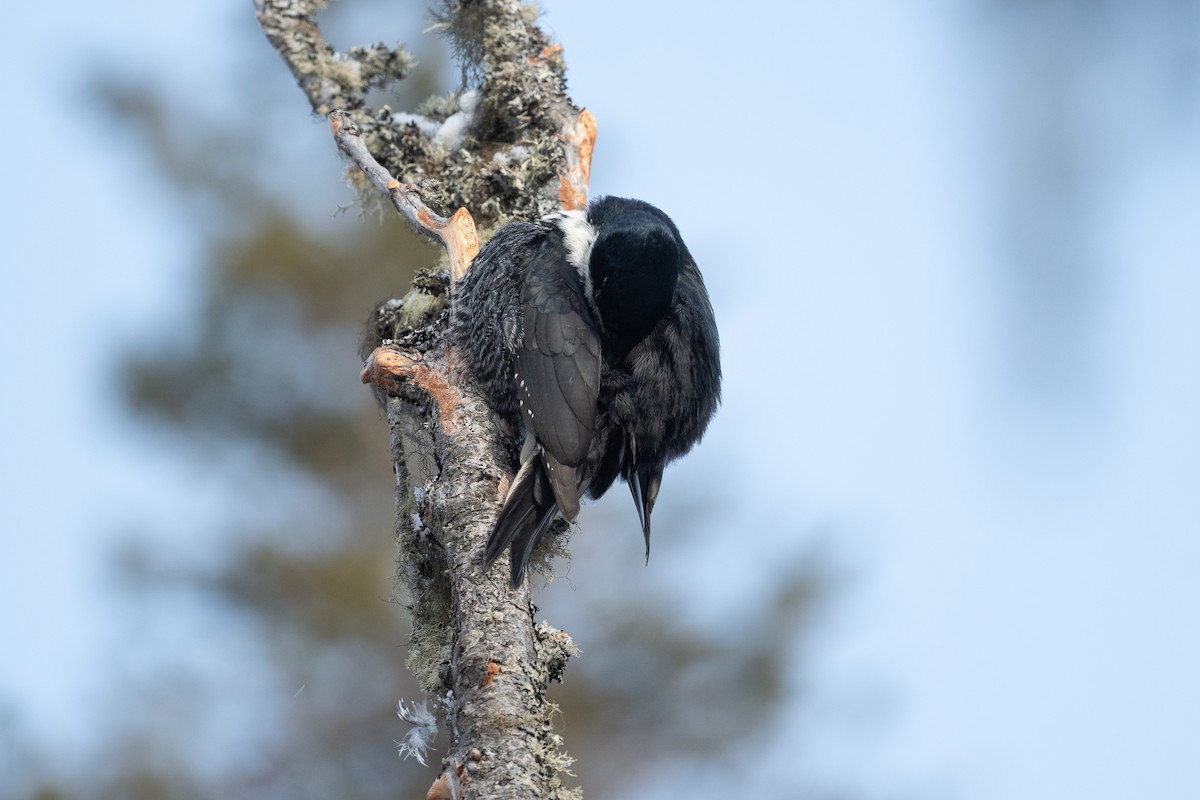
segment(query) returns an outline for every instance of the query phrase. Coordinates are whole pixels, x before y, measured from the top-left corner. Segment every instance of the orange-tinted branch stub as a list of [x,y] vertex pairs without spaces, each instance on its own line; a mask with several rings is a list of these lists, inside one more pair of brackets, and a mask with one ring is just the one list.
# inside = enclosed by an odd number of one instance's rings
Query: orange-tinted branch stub
[[560,180],[560,205],[565,210],[582,210],[586,208],[589,188],[591,163],[597,135],[597,124],[593,115],[585,109],[581,111],[577,119],[565,128],[563,135],[566,152],[566,157]]
[[385,344],[376,348],[368,357],[360,373],[362,383],[376,386],[387,394],[394,396],[400,394],[400,386],[406,382],[416,386],[436,402],[443,430],[452,434],[457,428],[456,418],[461,400],[460,389],[450,381],[444,369],[421,362],[402,352],[394,344]]
[[462,279],[479,251],[479,244],[476,228],[472,217],[466,208],[459,208],[450,218],[442,237],[447,248],[450,262],[450,274],[452,283],[456,283]]

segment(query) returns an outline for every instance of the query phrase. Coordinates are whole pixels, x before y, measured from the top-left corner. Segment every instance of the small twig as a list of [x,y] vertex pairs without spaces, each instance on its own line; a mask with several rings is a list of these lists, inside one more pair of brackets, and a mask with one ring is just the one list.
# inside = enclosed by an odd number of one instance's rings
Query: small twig
[[336,109],[328,117],[330,130],[338,146],[361,170],[375,188],[389,197],[393,206],[409,223],[414,229],[438,239],[447,249],[450,262],[451,286],[462,278],[480,248],[472,216],[465,208],[460,208],[449,218],[442,217],[425,205],[414,188],[397,180],[371,155],[349,115]]

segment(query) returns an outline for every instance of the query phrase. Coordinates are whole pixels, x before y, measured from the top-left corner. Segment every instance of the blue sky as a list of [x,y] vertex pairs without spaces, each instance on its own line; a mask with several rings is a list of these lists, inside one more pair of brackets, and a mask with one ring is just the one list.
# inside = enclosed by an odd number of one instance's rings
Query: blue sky
[[[1200,797],[1200,629],[1200,421],[1200,316],[1200,105],[1195,28],[1173,24],[1158,4],[1114,3],[1092,17],[1055,2],[1005,16],[983,3],[759,3],[740,17],[674,4],[544,2],[546,26],[565,47],[572,96],[600,120],[592,191],[648,198],[673,215],[705,273],[721,325],[726,383],[724,407],[703,447],[669,473],[657,515],[694,501],[687,480],[721,470],[729,495],[711,508],[704,552],[656,545],[655,564],[677,590],[696,593],[696,615],[719,619],[764,566],[809,544],[828,548],[847,577],[797,694],[811,711],[773,758],[803,747],[819,779],[873,797],[971,798]],[[5,397],[0,630],[17,647],[0,662],[0,709],[72,745],[92,735],[83,710],[104,684],[94,668],[122,625],[101,573],[110,531],[131,517],[168,521],[183,501],[208,514],[201,465],[178,463],[121,417],[108,377],[116,348],[163,319],[199,264],[185,220],[161,212],[138,154],[80,110],[85,73],[97,64],[149,71],[206,110],[232,107],[253,40],[250,2],[171,7],[134,1],[121,13],[79,2],[50,13],[27,3],[4,9],[6,74],[24,75],[35,64],[43,80],[11,82],[9,106],[28,127],[4,126],[7,203],[3,355],[11,380]],[[305,186],[337,178],[338,160],[280,63],[275,73],[255,75],[255,90],[296,93],[283,159],[319,154]],[[188,525],[163,525],[187,545]]]

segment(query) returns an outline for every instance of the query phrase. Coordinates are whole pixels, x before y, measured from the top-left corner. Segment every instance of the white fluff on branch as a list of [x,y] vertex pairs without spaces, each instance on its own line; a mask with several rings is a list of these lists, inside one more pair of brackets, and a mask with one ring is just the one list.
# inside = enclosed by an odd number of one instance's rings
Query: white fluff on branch
[[454,150],[460,147],[470,126],[474,123],[475,113],[479,104],[479,95],[477,90],[471,89],[461,94],[458,99],[459,110],[446,119],[442,124],[433,139],[434,142],[442,145],[448,150]]
[[422,766],[427,766],[426,753],[437,733],[437,724],[435,716],[429,709],[427,702],[423,700],[418,705],[415,701],[410,707],[406,707],[403,698],[398,701],[397,714],[400,718],[413,726],[405,735],[402,741],[395,741],[400,757],[414,757]]

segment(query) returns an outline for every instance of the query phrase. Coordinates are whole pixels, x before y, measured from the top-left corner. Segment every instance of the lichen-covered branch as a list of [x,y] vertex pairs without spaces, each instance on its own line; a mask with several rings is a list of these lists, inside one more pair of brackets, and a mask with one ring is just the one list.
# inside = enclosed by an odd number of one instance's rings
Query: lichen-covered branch
[[386,106],[367,107],[368,90],[402,80],[416,63],[401,46],[390,48],[381,44],[338,52],[326,43],[315,20],[323,0],[254,0],[261,26],[292,72],[315,113],[325,116],[336,109],[344,112],[377,162],[400,182],[415,187],[427,205],[445,216],[459,207],[469,208],[478,226],[489,231],[513,219],[534,219],[565,206],[576,207],[586,196],[586,172],[580,173],[581,164],[588,160],[595,127],[590,115],[583,116],[567,95],[562,46],[552,44],[536,23],[536,10],[517,0],[447,0],[439,5],[439,30],[450,37],[474,82],[445,98],[430,98],[419,114]]
[[327,4],[322,0],[254,0],[259,22],[271,44],[283,57],[316,113],[324,115],[337,108],[354,109],[362,107],[368,90],[405,77],[416,63],[414,58],[399,47],[393,49],[381,44],[353,48],[347,53],[337,53],[325,41],[315,21],[315,14]]
[[348,176],[361,192],[382,193],[409,224],[447,247],[448,269],[419,276],[408,295],[379,305],[363,346],[363,380],[374,385],[387,407],[397,488],[396,533],[401,552],[398,581],[406,589],[414,630],[408,662],[428,694],[438,699],[453,740],[429,797],[566,798],[579,796],[562,783],[570,762],[552,725],[546,687],[561,676],[574,645],[568,635],[536,621],[527,588],[509,590],[504,570],[483,571],[480,556],[511,476],[514,442],[482,399],[458,380],[454,348],[443,340],[446,305],[455,302],[453,289],[478,250],[474,223],[489,231],[510,220],[537,218],[560,208],[582,208],[586,203],[595,121],[572,104],[565,91],[562,47],[551,44],[536,23],[536,10],[515,0],[447,0],[436,11],[436,22],[464,61],[472,83],[448,97],[432,99],[417,113],[367,105],[368,90],[404,78],[414,63],[402,49],[378,45],[337,53],[325,43],[315,19],[321,0],[255,0],[258,18],[270,42],[280,52],[316,113],[327,115],[337,147],[354,165]]

